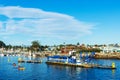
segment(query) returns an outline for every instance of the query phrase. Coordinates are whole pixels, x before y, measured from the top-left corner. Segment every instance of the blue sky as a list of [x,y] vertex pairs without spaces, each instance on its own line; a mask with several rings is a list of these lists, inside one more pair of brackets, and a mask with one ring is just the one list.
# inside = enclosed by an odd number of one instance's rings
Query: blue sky
[[63,44],[64,42],[67,44],[75,44],[78,42],[82,44],[82,43],[89,44],[100,44],[119,43],[120,41],[120,36],[119,38],[120,30],[120,1],[118,0],[0,0],[0,40],[4,41],[6,44],[19,45],[30,45],[32,40],[39,40],[42,45],[46,45]]

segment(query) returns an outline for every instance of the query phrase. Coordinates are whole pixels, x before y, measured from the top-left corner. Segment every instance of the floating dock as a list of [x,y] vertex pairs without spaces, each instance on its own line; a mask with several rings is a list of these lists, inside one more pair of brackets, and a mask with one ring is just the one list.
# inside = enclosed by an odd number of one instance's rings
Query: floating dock
[[18,60],[19,63],[41,63],[43,61],[39,60]]
[[29,60],[25,62],[28,63],[41,63],[43,61],[39,60],[41,61],[33,60]]
[[55,65],[70,66],[77,67],[90,68],[94,67],[93,66],[88,64],[77,64],[69,63],[57,62],[53,62],[47,61],[46,64]]
[[116,69],[116,67],[108,66],[103,66],[99,65],[98,67],[97,65],[97,68],[104,69]]
[[46,64],[51,65],[55,65],[68,66],[76,67],[89,68],[95,68],[108,69],[116,69],[116,67],[108,66],[101,65],[95,64],[80,64],[68,63],[59,62],[55,62],[47,61]]
[[18,63],[24,63],[26,61],[22,59],[23,58],[18,58]]

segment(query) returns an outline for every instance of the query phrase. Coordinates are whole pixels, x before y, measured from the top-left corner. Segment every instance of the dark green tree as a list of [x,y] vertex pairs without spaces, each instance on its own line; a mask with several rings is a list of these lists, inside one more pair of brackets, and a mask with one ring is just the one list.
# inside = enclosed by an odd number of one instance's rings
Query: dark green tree
[[79,41],[77,44],[78,45],[80,45]]
[[6,45],[3,41],[0,41],[0,48],[3,48],[4,47],[5,49]]
[[10,45],[6,45],[6,50],[13,48],[12,47],[12,45],[8,44]]
[[40,42],[36,40],[37,41],[33,41],[30,43],[32,43],[31,47],[32,51],[38,52],[40,48]]

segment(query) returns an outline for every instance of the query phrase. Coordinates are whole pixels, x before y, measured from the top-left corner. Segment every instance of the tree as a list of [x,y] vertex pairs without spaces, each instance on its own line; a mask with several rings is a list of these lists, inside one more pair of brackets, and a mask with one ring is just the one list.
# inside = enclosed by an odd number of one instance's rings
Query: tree
[[77,44],[78,45],[80,45],[79,41]]
[[6,50],[8,50],[12,48],[12,45],[8,44],[10,45],[6,45]]
[[0,48],[6,47],[6,44],[2,41],[0,41]]
[[39,51],[40,45],[39,41],[34,41],[30,42],[32,43],[31,47],[32,51],[36,51],[34,52]]

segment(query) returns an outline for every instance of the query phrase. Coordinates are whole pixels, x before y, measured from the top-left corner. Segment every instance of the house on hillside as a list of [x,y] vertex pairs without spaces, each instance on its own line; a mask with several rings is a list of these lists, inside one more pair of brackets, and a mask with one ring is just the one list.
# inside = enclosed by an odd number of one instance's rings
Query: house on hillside
[[61,48],[61,54],[69,54],[69,52],[74,50],[76,47],[77,46],[69,45],[71,46],[66,46]]

